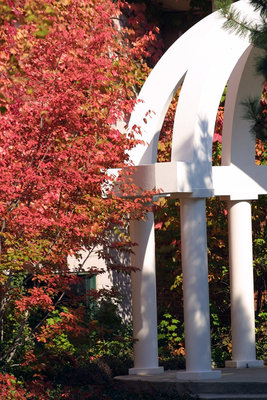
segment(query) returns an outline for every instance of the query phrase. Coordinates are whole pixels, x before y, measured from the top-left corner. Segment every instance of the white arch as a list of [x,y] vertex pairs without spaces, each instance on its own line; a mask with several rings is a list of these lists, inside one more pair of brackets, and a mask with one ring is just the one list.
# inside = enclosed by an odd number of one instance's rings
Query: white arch
[[208,162],[211,163],[212,151],[212,142],[217,112],[221,97],[232,70],[244,52],[250,45],[248,39],[231,34],[226,30],[222,29],[223,20],[215,28],[211,30],[210,34],[206,40],[202,42],[195,53],[195,57],[187,72],[180,95],[179,102],[176,113],[173,132],[172,149],[172,161]]
[[210,15],[191,28],[172,45],[159,61],[150,74],[145,83],[140,93],[129,123],[129,130],[135,125],[139,127],[142,133],[142,139],[147,144],[138,146],[131,151],[130,157],[134,165],[147,164],[156,162],[157,152],[157,143],[160,130],[170,103],[186,72],[194,56],[191,50],[193,46],[198,46],[202,40],[209,36],[210,28],[218,24],[219,15],[216,13]]
[[[202,20],[189,30],[172,45],[159,61],[152,71],[144,85],[138,97],[138,101],[130,120],[129,127],[138,126],[142,133],[142,139],[146,142],[145,146],[140,145],[131,151],[130,156],[135,165],[156,163],[158,137],[167,110],[174,94],[186,74],[185,81],[181,92],[174,130],[172,159],[176,161],[191,161],[195,141],[196,148],[203,130],[194,131],[195,126],[199,123],[199,119],[208,118],[207,122],[209,126],[209,136],[211,137],[217,110],[213,100],[211,106],[215,111],[208,113],[202,112],[200,102],[203,106],[207,100],[205,88],[216,91],[217,107],[223,90],[231,72],[238,60],[249,46],[248,38],[231,34],[222,28],[224,21],[219,12],[215,12]],[[234,4],[235,8],[242,13],[252,15],[255,19],[259,17],[252,9],[248,2],[243,0]],[[192,99],[192,84],[196,88],[194,97]],[[185,111],[189,112],[188,117],[184,120]],[[213,78],[217,81],[209,85]],[[177,126],[182,134],[178,134]],[[221,71],[222,76],[216,71]],[[200,158],[202,154],[197,154]]]
[[225,105],[222,141],[222,167],[212,167],[212,174],[214,191],[214,195],[219,196],[229,196],[231,200],[245,199],[256,199],[258,195],[267,193],[267,178],[266,180],[267,169],[266,165],[255,166],[255,139],[250,132],[250,121],[244,118],[244,109],[241,103],[249,97],[260,96],[263,84],[261,76],[255,74],[255,59],[260,54],[259,49],[248,47],[233,70],[229,80]]
[[[253,73],[253,61],[256,50],[252,48],[247,37],[240,37],[223,29],[224,20],[218,12],[207,17],[192,28],[175,43],[161,59],[153,70],[140,93],[138,102],[132,114],[129,127],[139,126],[145,146],[138,145],[129,155],[136,167],[132,177],[137,185],[143,189],[161,188],[164,192],[181,198],[181,225],[182,259],[184,278],[184,303],[187,371],[182,374],[182,379],[194,379],[217,378],[221,373],[211,370],[210,351],[207,250],[206,233],[205,198],[214,195],[227,197],[229,205],[230,247],[232,291],[232,304],[233,356],[230,366],[262,366],[262,362],[256,360],[254,334],[254,304],[252,264],[251,219],[249,199],[257,198],[258,194],[267,194],[266,166],[255,166],[253,141],[249,133],[249,123],[243,120],[240,102],[249,94],[260,94],[261,82]],[[138,232],[135,242],[141,237],[140,255],[137,247],[135,259],[140,263],[140,269],[133,278],[133,299],[136,318],[135,330],[138,341],[135,354],[136,366],[130,373],[161,373],[155,352],[156,328],[155,273],[153,215],[148,222],[132,221],[132,232]],[[175,118],[172,142],[172,161],[168,163],[156,163],[158,138],[164,118],[173,95],[184,78]],[[223,162],[221,167],[212,167],[211,159],[213,132],[220,98],[227,82],[228,82],[223,134]],[[233,4],[234,8],[257,21],[258,17],[247,0],[243,0]],[[143,327],[149,325],[149,330],[145,331]],[[238,282],[240,273],[243,279]],[[141,289],[142,299],[138,298]],[[200,323],[201,329],[195,329]]]
[[[140,166],[136,171],[135,178],[138,185],[145,189],[157,188],[166,193],[189,193],[193,196],[229,195],[236,199],[249,191],[248,199],[267,192],[265,166],[255,167],[254,162],[253,139],[249,132],[249,122],[243,119],[241,103],[248,95],[260,94],[262,83],[260,77],[254,73],[253,62],[257,50],[252,48],[247,37],[239,36],[223,29],[224,19],[216,12],[202,20],[180,38],[175,43],[161,59],[153,70],[140,93],[138,102],[131,117],[130,126],[136,125],[140,127],[146,146],[138,145],[130,154],[133,163]],[[172,144],[172,163],[156,164],[158,138],[165,115],[173,94],[184,78],[175,117]],[[223,134],[223,166],[231,166],[231,168],[212,168],[211,161],[213,132],[220,98],[228,81]],[[258,14],[254,12],[248,2],[244,0],[233,4],[239,11],[252,16],[257,22]],[[173,175],[173,180],[166,180],[165,175]],[[234,184],[229,184],[230,175],[236,178],[231,180]],[[150,164],[149,168],[141,168],[146,164]]]
[[222,165],[230,165],[231,163],[241,167],[253,166],[255,163],[254,149],[255,145],[255,141],[253,137],[250,133],[250,121],[244,118],[244,109],[241,103],[249,97],[256,97],[260,98],[262,91],[263,83],[263,77],[255,72],[255,61],[261,53],[258,48],[249,47],[243,54],[239,62],[234,69],[229,80],[225,105],[224,116],[225,122],[223,126]]

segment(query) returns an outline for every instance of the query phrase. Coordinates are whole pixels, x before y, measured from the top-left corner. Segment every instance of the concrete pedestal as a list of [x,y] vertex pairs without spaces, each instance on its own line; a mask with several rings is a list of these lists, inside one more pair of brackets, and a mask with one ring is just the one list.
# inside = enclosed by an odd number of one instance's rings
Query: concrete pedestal
[[238,361],[232,360],[227,360],[225,363],[225,367],[228,368],[263,368],[264,366],[264,361],[262,360],[247,360],[243,361],[239,360]]
[[177,373],[177,379],[215,379],[220,377],[221,372],[211,370],[210,328],[208,282],[207,244],[206,229],[206,222],[205,199],[201,198],[186,198],[181,200],[181,233],[182,255],[183,277],[184,312],[185,328],[186,366],[186,371]]
[[138,375],[143,376],[156,375],[164,373],[164,368],[162,367],[157,367],[153,368],[133,368],[129,369],[129,375]]
[[207,371],[178,371],[176,374],[176,379],[179,380],[187,380],[185,381],[191,380],[189,381],[198,380],[217,379],[221,378],[221,371],[219,370],[211,370]]
[[152,213],[148,213],[148,221],[131,221],[130,231],[131,240],[139,245],[135,246],[131,261],[132,265],[141,269],[132,273],[132,297],[133,319],[133,337],[137,340],[134,346],[134,368],[129,370],[129,374],[147,375],[163,373],[163,367],[158,367],[158,349],[157,326],[156,282],[155,261],[154,217]]
[[230,275],[231,297],[231,315],[232,337],[232,360],[225,363],[226,367],[244,368],[251,367],[263,367],[263,361],[256,360],[255,339],[254,293],[253,272],[252,237],[251,210],[251,206],[249,201],[228,201],[229,246]]

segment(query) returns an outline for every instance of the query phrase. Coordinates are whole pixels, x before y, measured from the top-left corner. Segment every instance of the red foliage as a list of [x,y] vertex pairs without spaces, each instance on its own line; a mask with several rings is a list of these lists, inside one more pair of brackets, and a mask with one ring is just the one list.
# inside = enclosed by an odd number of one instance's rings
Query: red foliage
[[[12,359],[19,345],[28,340],[32,333],[39,342],[50,336],[51,326],[44,325],[47,315],[55,310],[72,283],[65,259],[83,249],[91,250],[100,245],[103,249],[101,256],[112,262],[108,250],[111,245],[109,232],[115,226],[123,226],[131,217],[140,218],[145,213],[149,193],[141,199],[120,199],[113,190],[114,177],[108,173],[108,169],[122,167],[128,163],[128,151],[139,141],[117,129],[116,122],[126,120],[133,106],[136,91],[148,69],[143,59],[157,37],[151,30],[139,31],[142,36],[118,26],[122,5],[109,1],[60,0],[56,2],[49,0],[7,0],[0,3],[0,37],[1,41],[0,62],[0,181],[1,190],[0,203],[0,280],[2,284],[0,294],[2,307],[0,312],[1,342],[5,342],[5,327],[8,307],[14,307],[17,320],[20,326],[10,347],[2,357],[2,361]],[[63,322],[54,325],[54,332],[72,325],[79,331],[80,316],[74,316],[70,311],[68,315],[61,315]],[[26,340],[21,332],[28,323],[29,313],[37,311],[44,313]],[[129,240],[125,238],[125,243],[120,243],[117,248],[130,247]],[[126,189],[135,192],[136,188],[132,185]],[[134,9],[129,4],[123,8]]]

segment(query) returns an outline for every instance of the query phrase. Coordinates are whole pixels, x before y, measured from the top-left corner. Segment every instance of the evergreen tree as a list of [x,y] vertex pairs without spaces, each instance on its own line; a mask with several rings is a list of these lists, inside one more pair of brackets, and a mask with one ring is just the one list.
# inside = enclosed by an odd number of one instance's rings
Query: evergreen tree
[[266,0],[250,0],[249,2],[255,10],[259,12],[260,18],[259,22],[251,21],[248,16],[245,17],[241,16],[241,13],[233,9],[232,4],[232,0],[217,0],[217,8],[221,9],[222,14],[226,19],[224,27],[229,30],[235,32],[240,35],[249,35],[250,40],[253,45],[263,50],[263,55],[257,59],[256,69],[257,73],[263,75],[265,83],[261,100],[253,98],[246,99],[243,104],[246,110],[246,118],[252,121],[251,132],[259,139],[267,143],[267,5]]

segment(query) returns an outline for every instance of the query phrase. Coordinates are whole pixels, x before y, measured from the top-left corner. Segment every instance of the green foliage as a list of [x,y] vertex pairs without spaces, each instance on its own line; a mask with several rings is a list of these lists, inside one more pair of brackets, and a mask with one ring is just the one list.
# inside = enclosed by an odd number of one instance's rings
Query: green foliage
[[[258,200],[252,202],[252,216],[253,238],[254,260],[254,280],[255,290],[257,294],[256,309],[256,318],[258,318],[258,315],[266,310],[267,304],[264,295],[267,289],[266,283],[267,265],[267,255],[266,251],[267,237],[267,215],[266,196],[259,196]],[[260,320],[258,320],[257,329],[260,325]],[[265,335],[265,341],[267,338]]]
[[183,312],[182,307],[177,306],[177,298],[182,298],[182,285],[176,285],[175,283],[176,277],[180,276],[182,272],[180,260],[181,256],[180,237],[180,222],[178,214],[179,210],[179,200],[176,199],[160,198],[154,207],[155,223],[156,253],[157,277],[157,290],[158,308],[159,322],[164,314],[169,313],[178,320],[183,321]]
[[264,309],[265,311],[259,313],[256,319],[256,350],[257,358],[260,359],[266,360],[267,344],[266,332],[267,322],[267,308],[265,305]]
[[158,332],[159,354],[159,362],[161,366],[163,366],[165,370],[173,369],[172,370],[185,368],[185,360],[184,337],[184,328],[183,324],[177,319],[172,317],[170,313],[165,313],[161,318],[161,320],[158,326]]
[[[260,102],[258,98],[249,98],[242,102],[242,103],[244,110],[244,117],[252,122],[252,125],[251,132],[255,134],[258,139],[265,141],[267,140],[266,114],[263,110],[263,104]],[[265,106],[264,108],[266,108],[266,104]]]
[[183,329],[183,324],[177,319],[172,317],[170,313],[165,313],[162,317],[158,327],[159,352],[159,356],[164,358],[176,355],[184,355],[184,346],[182,342],[184,338]]
[[248,16],[246,17],[242,16],[241,13],[235,10],[231,7],[232,3],[232,0],[219,0],[215,2],[215,4],[217,9],[221,9],[222,13],[223,16],[227,18],[224,24],[224,27],[230,31],[234,32],[238,35],[244,36],[250,33],[255,25],[251,22]]
[[117,306],[111,300],[109,301],[103,300],[105,301],[101,301],[97,310],[94,314],[94,319],[98,321],[98,325],[102,330],[102,336],[106,338],[107,337],[120,329],[122,322],[122,320],[117,311]]
[[101,338],[101,332],[97,331],[92,332],[90,336],[90,341],[89,346],[88,353],[91,357],[104,355],[115,356],[119,357],[122,359],[131,358],[133,351],[133,344],[134,342],[131,328],[126,326],[114,332],[111,329],[103,335],[105,336]]
[[92,329],[88,337],[88,341],[84,350],[89,357],[98,357],[106,356],[117,357],[121,359],[131,359],[133,352],[133,344],[134,342],[131,325],[127,324],[123,324],[122,320],[118,313],[118,305],[114,304],[113,302],[104,300],[100,303],[98,308],[95,312],[93,318],[94,329]]
[[212,362],[213,366],[220,367],[224,367],[225,361],[231,358],[230,354],[231,350],[231,339],[229,333],[230,333],[229,318],[226,324],[225,321],[222,317],[221,313],[214,303],[210,303],[210,313],[211,319],[210,317],[211,329],[211,352]]

